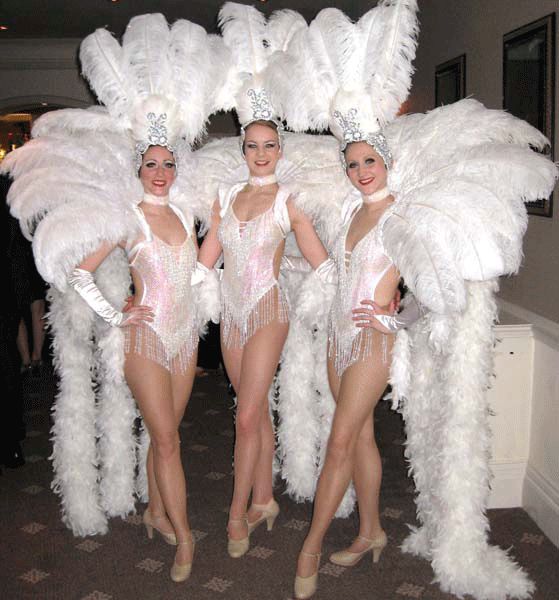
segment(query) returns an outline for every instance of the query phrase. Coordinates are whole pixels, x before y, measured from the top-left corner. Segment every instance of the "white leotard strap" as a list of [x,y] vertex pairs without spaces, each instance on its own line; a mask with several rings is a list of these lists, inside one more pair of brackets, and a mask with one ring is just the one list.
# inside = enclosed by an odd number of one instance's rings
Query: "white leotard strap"
[[287,201],[290,196],[289,190],[281,186],[280,186],[276,196],[273,210],[275,219],[284,237],[291,231],[291,225],[287,205]]
[[[129,258],[134,256],[146,243],[150,243],[153,239],[152,232],[143,212],[138,206],[134,206],[134,210],[139,220],[144,239],[141,240],[133,246],[131,240],[127,241],[126,248],[126,252]],[[193,217],[188,213],[185,215],[181,209],[173,204],[169,204],[170,207],[179,219],[188,236],[190,236],[193,230],[194,224]]]
[[218,196],[220,208],[220,218],[223,218],[230,206],[233,200],[239,191],[247,184],[243,182],[234,185],[228,188],[220,187],[218,190]]
[[133,209],[139,221],[141,230],[144,238],[134,245],[132,246],[133,240],[128,240],[126,244],[126,252],[129,257],[133,256],[144,244],[152,241],[152,236],[151,229],[142,211],[138,206],[134,206]]
[[347,224],[356,210],[361,206],[362,202],[362,198],[360,194],[349,193],[346,197],[343,203],[341,213],[342,226],[347,225]]
[[193,231],[194,225],[194,219],[192,215],[188,212],[184,212],[177,206],[171,203],[169,205],[178,217],[186,232],[189,237]]

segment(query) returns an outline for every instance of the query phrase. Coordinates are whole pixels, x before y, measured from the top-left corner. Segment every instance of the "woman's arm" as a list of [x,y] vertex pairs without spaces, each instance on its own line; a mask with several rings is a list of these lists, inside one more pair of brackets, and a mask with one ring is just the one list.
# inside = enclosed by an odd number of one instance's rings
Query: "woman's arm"
[[401,329],[409,327],[425,314],[425,310],[419,303],[413,294],[408,291],[402,310],[398,312],[393,311],[393,304],[386,310],[372,300],[364,300],[360,302],[364,307],[352,310],[353,315],[352,319],[356,322],[356,327],[373,328],[385,333],[395,333]]
[[104,243],[98,250],[90,255],[78,266],[74,270],[67,281],[83,299],[97,314],[111,325],[120,327],[147,321],[153,321],[153,313],[150,307],[142,306],[131,306],[126,313],[116,310],[106,299],[96,285],[93,273],[114,249],[117,245]]
[[220,213],[220,205],[218,200],[216,200],[213,206],[210,227],[201,246],[198,257],[198,262],[206,269],[213,269],[222,252],[222,247],[218,237],[218,228],[221,220]]

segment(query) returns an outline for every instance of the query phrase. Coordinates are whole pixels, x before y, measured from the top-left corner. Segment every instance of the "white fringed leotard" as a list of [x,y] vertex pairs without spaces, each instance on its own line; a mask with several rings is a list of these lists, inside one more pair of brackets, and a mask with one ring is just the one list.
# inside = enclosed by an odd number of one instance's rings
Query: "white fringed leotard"
[[191,235],[192,226],[180,210],[173,205],[169,205],[179,218],[186,231],[186,239],[179,245],[170,245],[154,235],[142,211],[138,207],[137,212],[144,238],[132,247],[126,247],[130,266],[142,280],[143,293],[137,303],[151,307],[154,313],[154,321],[125,328],[125,352],[134,352],[152,360],[163,366],[173,373],[185,371],[198,344],[198,336],[191,294],[191,276],[196,264],[197,250]]
[[271,207],[250,221],[241,221],[236,217],[233,207],[236,196],[245,184],[241,183],[220,194],[220,211],[221,221],[218,233],[224,256],[224,273],[222,283],[222,312],[221,316],[223,341],[226,347],[242,347],[255,331],[276,319],[282,322],[288,322],[288,304],[274,273],[274,258],[278,247],[290,231],[290,223],[286,203],[290,193],[280,186]]
[[[362,203],[353,201],[345,204],[342,214],[342,228],[335,242],[333,256],[338,271],[338,285],[329,316],[328,338],[329,346],[329,357],[333,358],[336,372],[340,375],[352,364],[371,355],[373,348],[373,336],[371,330],[358,328],[352,318],[352,310],[363,307],[361,301],[366,299],[374,300],[377,286],[392,265],[391,260],[385,255],[380,233],[382,221],[388,216],[388,209],[384,212],[378,224],[374,227],[357,243],[352,252],[346,249],[347,235],[354,216]],[[386,339],[383,333],[383,352],[386,348]]]

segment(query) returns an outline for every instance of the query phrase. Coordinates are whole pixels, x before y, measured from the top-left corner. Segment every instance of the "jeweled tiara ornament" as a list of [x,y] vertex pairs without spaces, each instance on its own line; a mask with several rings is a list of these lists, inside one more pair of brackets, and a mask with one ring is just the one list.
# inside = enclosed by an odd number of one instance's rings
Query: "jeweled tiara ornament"
[[352,108],[345,115],[339,111],[334,111],[333,116],[343,135],[339,138],[340,144],[341,160],[344,168],[347,168],[344,151],[348,144],[363,141],[373,147],[383,160],[387,169],[391,168],[393,160],[392,154],[385,136],[382,132],[370,133],[365,132],[361,127],[357,118],[357,108]]
[[252,110],[252,121],[261,120],[272,120],[275,115],[266,90],[261,88],[257,89],[250,88],[247,92],[247,95],[249,99]]

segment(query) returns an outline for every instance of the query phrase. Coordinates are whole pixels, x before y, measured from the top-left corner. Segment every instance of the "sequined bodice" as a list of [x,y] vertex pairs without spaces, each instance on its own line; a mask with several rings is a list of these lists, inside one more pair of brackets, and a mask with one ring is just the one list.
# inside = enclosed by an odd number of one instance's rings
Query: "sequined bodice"
[[136,254],[131,265],[142,279],[143,293],[139,303],[154,308],[154,320],[150,325],[164,342],[170,355],[174,355],[184,342],[185,336],[193,328],[194,318],[192,307],[190,277],[195,267],[197,254],[196,248],[190,235],[181,245],[174,246],[167,244],[154,235],[152,241],[143,245]]
[[[274,315],[254,314],[259,301],[278,284],[274,271],[274,260],[277,249],[286,236],[277,219],[277,202],[284,202],[287,195],[285,191],[279,190],[273,204],[269,209],[249,221],[240,221],[235,215],[232,200],[228,205],[222,217],[218,232],[219,239],[223,249],[224,261],[224,272],[222,282],[222,321],[227,329],[233,324],[240,330],[241,343],[246,340],[256,328],[268,321]],[[262,313],[268,311],[264,307],[260,307]]]
[[[153,234],[142,212],[138,208],[138,216],[144,236],[128,253],[130,266],[141,281],[141,297],[136,299],[136,303],[151,307],[154,313],[154,321],[129,329],[130,348],[134,347],[137,353],[144,355],[174,371],[176,369],[184,371],[198,341],[195,313],[191,293],[191,276],[196,264],[198,250],[190,233],[191,226],[180,210],[170,205],[179,218],[186,232],[186,239],[179,245],[168,244]],[[136,339],[132,345],[130,334]]]
[[255,303],[273,286],[278,284],[274,273],[274,257],[279,244],[283,241],[284,236],[275,219],[272,205],[268,210],[248,222],[238,221],[231,205],[221,221],[219,232],[219,238],[223,248],[224,258],[224,274],[222,284],[222,294],[242,312],[248,312]]
[[333,256],[338,272],[338,285],[330,313],[330,320],[329,333],[330,343],[336,345],[336,362],[341,365],[351,360],[353,342],[361,330],[357,327],[352,319],[352,309],[362,307],[361,301],[366,299],[374,300],[376,288],[392,264],[391,260],[385,255],[378,226],[373,227],[363,238],[359,240],[352,251],[346,251],[347,235],[352,221],[350,217],[337,238],[334,247]]

